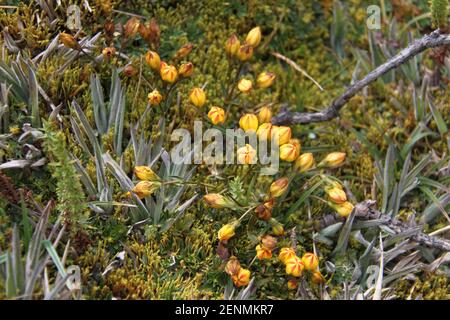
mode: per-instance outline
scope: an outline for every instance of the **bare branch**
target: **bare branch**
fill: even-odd
[[[362,89],[391,70],[396,68],[418,54],[429,48],[450,45],[450,34],[441,34],[440,30],[436,30],[432,33],[414,41],[406,48],[401,51],[396,55],[369,73],[362,79],[349,86],[347,90],[340,96],[332,102],[331,106],[319,112],[304,113],[292,112],[284,108],[273,119],[273,124],[303,124],[315,122],[321,122],[330,120],[338,116],[339,112],[346,103]]]

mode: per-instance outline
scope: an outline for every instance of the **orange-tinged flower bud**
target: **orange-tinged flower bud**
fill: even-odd
[[[333,152],[329,154],[328,154],[325,158],[319,165],[320,166],[332,167],[336,167],[340,165],[344,162],[346,157],[346,153],[342,152]]]
[[[261,260],[265,259],[269,259],[272,257],[272,253],[271,250],[268,249],[261,245],[257,245],[256,248],[256,254],[257,258]]]
[[[174,66],[170,65],[164,65],[162,61],[161,66],[160,73],[162,80],[170,83],[174,83],[177,79],[178,78],[178,74],[177,70]]]
[[[314,167],[315,161],[312,153],[304,153],[298,157],[295,163],[295,168],[298,172],[302,173],[307,171]]]
[[[303,255],[301,260],[306,270],[311,271],[312,271],[316,270],[319,264],[319,260],[317,256],[313,253],[306,253]]]
[[[192,75],[194,71],[194,65],[190,62],[182,64],[179,68],[179,75],[186,78]]]
[[[151,105],[159,105],[161,102],[163,98],[159,91],[155,89],[155,90],[148,94],[148,100]]]
[[[299,155],[301,151],[301,144],[300,140],[295,138],[291,138],[288,142],[289,144],[293,144],[296,148]]]
[[[59,35],[59,39],[64,46],[71,49],[79,51],[81,51],[82,48],[72,35],[62,32]]]
[[[249,144],[246,144],[245,146],[238,149],[237,152],[237,157],[238,163],[243,164],[252,164],[256,163],[257,157],[257,153],[255,149]]]
[[[271,140],[272,130],[273,125],[270,123],[263,123],[258,127],[257,134],[258,138],[262,140]]]
[[[345,191],[336,187],[325,190],[326,191],[328,196],[331,201],[337,204],[341,204],[347,201],[347,197]]]
[[[152,51],[148,51],[145,57],[145,59],[147,63],[151,68],[155,70],[159,70],[161,62],[160,57],[157,52]]]
[[[232,279],[235,285],[238,287],[246,286],[249,283],[251,274],[250,270],[242,268],[241,268],[238,273],[238,274],[232,277]]]
[[[134,169],[134,173],[138,179],[146,181],[159,180],[159,178],[158,176],[150,167],[146,166],[136,166]]]
[[[277,243],[277,239],[274,237],[270,235],[266,234],[261,238],[261,242],[263,247],[269,250],[274,250],[276,246]]]
[[[176,59],[180,59],[187,56],[192,50],[194,46],[193,45],[192,43],[189,43],[184,45],[176,52],[175,57]]]
[[[224,242],[228,241],[231,238],[235,235],[235,227],[236,227],[234,223],[230,223],[223,226],[222,227],[218,232],[218,237],[219,241]]]
[[[295,161],[298,157],[299,155],[297,151],[297,148],[292,144],[286,143],[288,144],[283,144],[280,148],[280,159],[285,160],[283,161],[291,162]]]
[[[280,261],[284,264],[286,264],[286,261],[294,257],[296,257],[296,254],[293,248],[287,247],[285,247],[281,249],[278,257]]]
[[[286,274],[291,275],[295,277],[299,277],[301,276],[304,269],[305,268],[300,258],[296,256],[291,258],[290,258],[285,262],[286,268]]]
[[[270,123],[272,118],[272,112],[270,108],[266,106],[265,106],[261,108],[258,114],[258,117],[259,123]]]
[[[287,285],[289,290],[293,290],[297,289],[298,285],[298,281],[294,279],[290,279],[289,281],[288,279]]]
[[[251,130],[256,132],[258,128],[258,119],[256,115],[252,114],[246,114],[240,118],[239,122],[240,128],[241,128],[246,132]]]
[[[266,221],[267,221],[271,218],[274,201],[274,199],[270,199],[270,200],[256,207],[255,212],[259,220],[260,219]]]
[[[160,64],[158,69],[161,70],[163,68],[165,68],[169,66],[165,61],[160,61]]]
[[[243,44],[245,45],[240,46],[238,51],[237,54],[238,59],[243,62],[248,61],[253,55],[253,47],[247,44]]]
[[[137,75],[137,69],[131,64],[129,64],[125,66],[123,70],[123,74],[128,77],[133,77]]]
[[[203,199],[207,205],[213,208],[219,209],[224,208],[230,208],[235,207],[235,205],[233,201],[219,194],[211,193],[203,196]]]
[[[237,275],[239,271],[241,268],[240,264],[238,260],[235,256],[231,256],[228,261],[225,267],[225,271],[228,275],[232,276]]]
[[[260,27],[256,27],[252,29],[251,29],[247,35],[245,42],[250,45],[254,48],[257,47],[261,40],[261,38],[262,36]]]
[[[261,88],[267,88],[271,86],[274,82],[276,77],[274,73],[270,72],[263,72],[259,74],[256,81],[258,87]]]
[[[275,198],[279,197],[285,193],[288,188],[289,184],[289,180],[287,177],[283,177],[283,178],[278,179],[271,184],[270,189],[270,196],[274,198]]]
[[[247,93],[251,91],[252,87],[252,81],[247,79],[241,79],[238,84],[238,89],[243,93]]]
[[[272,136],[274,137],[278,137],[278,143],[280,146],[284,144],[288,143],[291,138],[292,134],[292,131],[290,127],[284,126],[273,126],[272,131]]]
[[[216,125],[220,123],[224,123],[225,119],[225,113],[224,109],[220,108],[221,107],[213,106],[215,107],[211,107],[210,111],[208,113],[208,117],[213,124]]]
[[[316,284],[320,284],[325,282],[325,278],[324,277],[319,270],[317,270],[312,273],[312,278],[311,278],[313,283]]]
[[[195,87],[197,88],[192,89],[189,96],[191,103],[197,107],[201,107],[205,104],[206,100],[206,95],[203,89],[198,87]]]
[[[123,34],[126,39],[130,39],[135,37],[138,32],[140,24],[140,20],[135,17],[133,17],[129,19],[124,26],[124,34]]]
[[[236,35],[233,34],[227,41],[225,46],[225,50],[226,52],[229,56],[233,56],[237,54],[240,47],[240,42]]]
[[[344,217],[346,217],[350,215],[354,208],[353,204],[351,204],[351,203],[347,201],[341,204],[332,204],[333,209],[341,216]]]
[[[155,192],[161,185],[161,183],[157,181],[140,181],[131,191],[137,195],[139,199],[142,199],[149,196]]]
[[[284,229],[282,224],[273,218],[272,217],[269,221],[272,226],[272,233],[276,236],[280,236],[284,235]]]
[[[107,61],[108,61],[113,57],[115,56],[116,52],[116,51],[115,47],[105,47],[102,51],[103,58]]]

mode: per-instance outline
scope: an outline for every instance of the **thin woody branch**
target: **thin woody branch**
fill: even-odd
[[[321,122],[330,120],[338,116],[339,112],[346,103],[362,89],[380,77],[404,63],[425,50],[431,48],[450,45],[450,34],[442,34],[439,30],[435,30],[434,32],[414,41],[406,48],[401,51],[396,55],[369,73],[362,79],[349,86],[347,90],[340,96],[332,102],[331,106],[319,112],[308,112],[306,113],[292,112],[284,108],[273,118],[273,124],[303,124],[315,122]]]

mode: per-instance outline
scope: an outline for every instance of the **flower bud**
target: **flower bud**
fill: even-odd
[[[301,150],[301,143],[299,139],[292,138],[287,142],[290,144],[294,145],[296,148],[298,154],[300,154]]]
[[[163,98],[159,91],[157,90],[153,90],[152,92],[148,94],[148,100],[151,105],[159,105]]]
[[[258,218],[258,219],[262,220],[267,221],[271,218],[274,201],[274,199],[270,199],[270,200],[256,207],[255,212]]]
[[[349,216],[353,210],[354,206],[349,202],[347,201],[341,204],[336,204],[332,203],[331,205],[332,207],[340,216],[345,217]]]
[[[272,136],[274,137],[278,137],[278,145],[280,145],[280,146],[285,144],[288,143],[291,138],[292,132],[291,128],[286,126],[273,126],[272,132]]]
[[[228,241],[231,238],[235,235],[235,224],[231,223],[225,225],[218,231],[218,235],[219,241],[224,242]]]
[[[160,62],[160,57],[157,52],[152,51],[148,51],[145,57],[145,59],[147,63],[151,68],[155,70],[159,70],[161,61]]]
[[[194,46],[193,45],[192,43],[189,43],[184,45],[176,52],[175,57],[175,59],[180,59],[187,56],[192,50]]]
[[[237,275],[233,276],[232,279],[234,283],[237,287],[245,286],[249,284],[251,272],[247,269],[242,268],[238,271]]]
[[[263,123],[258,127],[257,134],[258,138],[262,140],[270,140],[272,133],[272,129],[273,125],[270,123]]]
[[[319,260],[317,256],[313,253],[306,253],[303,255],[301,260],[306,270],[311,271],[312,271],[316,270],[319,264]]]
[[[263,72],[259,74],[256,81],[258,87],[261,88],[266,88],[270,87],[273,83],[276,77],[274,73],[270,72]]]
[[[286,260],[285,266],[286,264],[286,274],[291,275],[295,277],[299,277],[301,276],[304,269],[304,266],[301,260],[296,256]]]
[[[287,247],[285,247],[281,249],[278,257],[280,261],[284,264],[290,259],[297,256],[293,248]]]
[[[142,199],[149,196],[155,192],[161,185],[161,183],[156,181],[140,181],[132,190],[132,192],[136,194],[136,196],[140,199]]]
[[[235,205],[233,201],[219,194],[210,193],[203,196],[203,200],[204,200],[206,204],[212,208],[218,209],[225,208],[231,208],[235,207]]]
[[[105,37],[108,39],[112,39],[114,35],[115,27],[114,23],[110,20],[107,20],[104,24],[104,29]]]
[[[240,42],[236,35],[233,34],[227,41],[225,47],[225,49],[226,53],[230,56],[234,56],[237,54],[240,47]]]
[[[105,61],[109,61],[111,58],[115,56],[116,51],[115,47],[105,47],[102,51],[102,55]]]
[[[272,233],[276,236],[280,236],[284,235],[284,229],[282,224],[275,219],[273,218],[272,217],[269,221],[272,226]]]
[[[266,234],[261,239],[262,246],[269,250],[274,250],[276,246],[277,242],[277,239],[274,237],[270,235]]]
[[[257,158],[256,154],[257,154],[256,150],[249,144],[246,144],[245,146],[238,149],[237,152],[237,157],[238,163],[243,164],[252,164],[256,163]]]
[[[288,279],[287,286],[289,290],[296,290],[298,286],[298,281],[294,279],[290,279],[289,281]]]
[[[178,74],[177,70],[174,66],[170,65],[163,65],[166,63],[161,63],[160,75],[161,75],[162,80],[170,83],[174,83],[177,79],[178,78]]]
[[[59,39],[64,46],[71,49],[79,51],[81,51],[82,48],[72,35],[62,32],[59,35]]]
[[[159,26],[156,21],[155,19],[152,19],[148,28],[149,28],[150,32],[150,41],[153,45],[155,48],[159,47],[160,37],[161,32]]]
[[[240,46],[238,51],[237,54],[238,59],[243,62],[248,61],[253,55],[253,47],[247,44],[243,44],[245,45]]]
[[[301,155],[300,155],[295,162],[295,166],[294,166],[297,171],[301,173],[305,172],[311,169],[314,165],[315,161],[312,153],[305,153]]]
[[[325,282],[325,278],[324,277],[319,270],[317,270],[312,273],[312,277],[311,278],[313,283],[316,284],[320,284]]]
[[[285,160],[283,161],[291,162],[295,161],[298,157],[298,155],[297,148],[292,144],[286,143],[288,144],[283,144],[280,148],[280,159]]]
[[[258,117],[259,123],[270,123],[272,118],[272,112],[270,108],[266,106],[265,106],[261,108],[258,114]]]
[[[252,114],[246,114],[240,118],[239,122],[240,128],[244,130],[246,132],[250,131],[254,131],[256,132],[258,128],[258,119],[256,115]]]
[[[215,107],[211,107],[210,111],[208,113],[208,117],[213,124],[216,125],[220,123],[224,123],[225,119],[225,112],[222,108],[214,106]]]
[[[332,167],[336,167],[340,165],[344,162],[346,157],[346,153],[340,152],[332,152],[326,156],[324,160],[323,159],[319,165],[320,166]]]
[[[268,249],[261,245],[257,245],[256,248],[256,255],[259,260],[268,259],[269,259],[272,257],[272,253],[271,250]]]
[[[192,89],[189,96],[191,103],[197,107],[201,107],[205,104],[206,100],[206,96],[204,90],[201,88],[197,88],[199,87]]]
[[[136,166],[134,169],[134,173],[139,180],[150,181],[155,180],[159,180],[159,178],[158,176],[150,167],[146,166]]]
[[[179,68],[179,72],[178,70],[179,75],[185,78],[186,78],[192,75],[194,71],[194,65],[190,62],[182,64]]]
[[[252,81],[247,79],[241,79],[238,84],[238,89],[243,93],[248,93],[252,88]]]
[[[331,201],[337,204],[341,204],[347,201],[347,197],[345,191],[336,187],[328,189],[327,188],[326,192],[328,196]]]
[[[252,29],[251,29],[247,35],[245,42],[254,48],[257,47],[261,40],[261,31],[260,27],[256,27]]]
[[[123,74],[128,77],[133,77],[137,75],[137,71],[135,67],[131,64],[129,64],[125,66],[123,70]]]
[[[124,26],[124,32],[123,34],[126,39],[131,39],[135,37],[139,29],[140,23],[139,19],[135,18],[137,17],[133,17],[129,19]]]
[[[138,29],[138,31],[142,39],[146,41],[147,43],[151,43],[151,33],[150,26],[148,23],[144,24],[145,23],[140,23]]]
[[[235,256],[231,256],[228,261],[225,267],[225,271],[228,275],[232,276],[237,275],[239,271],[241,268],[240,264],[238,260]]]
[[[275,198],[279,197],[285,193],[288,188],[289,184],[289,180],[287,177],[283,177],[283,178],[278,179],[271,184],[270,189],[270,196],[274,198]]]

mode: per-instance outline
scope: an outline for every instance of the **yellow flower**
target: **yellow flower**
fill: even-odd
[[[290,144],[294,145],[296,148],[299,155],[301,151],[301,143],[299,139],[292,138],[287,142]]]
[[[132,190],[132,192],[136,194],[139,199],[142,199],[149,196],[155,192],[161,185],[161,183],[156,181],[141,181],[136,184],[136,185]]]
[[[272,118],[272,112],[270,108],[266,106],[265,106],[261,108],[258,114],[258,117],[259,123],[270,123]]]
[[[183,63],[179,68],[179,72],[178,70],[179,75],[186,78],[192,75],[194,71],[194,65],[190,62],[186,63]]]
[[[240,42],[236,35],[234,33],[227,41],[225,46],[225,50],[226,52],[229,56],[233,56],[237,54],[238,51],[240,46]]]
[[[247,269],[242,268],[238,271],[237,275],[233,276],[232,279],[234,283],[237,287],[245,286],[249,284],[251,272]]]
[[[319,166],[334,167],[336,167],[340,165],[344,162],[346,157],[346,153],[340,152],[332,152],[326,156],[324,160],[323,159],[319,165]]]
[[[173,65],[168,65],[162,62],[161,65],[160,73],[162,80],[170,83],[174,83],[177,79],[178,77],[178,73],[176,67],[172,66]]]
[[[159,91],[157,90],[153,90],[152,92],[148,94],[148,100],[151,105],[159,105],[163,98]]]
[[[270,219],[271,218],[274,201],[274,199],[270,199],[270,200],[256,207],[255,212],[259,220],[260,219],[266,221]]]
[[[225,267],[225,272],[231,276],[237,275],[239,271],[241,268],[240,264],[238,260],[235,256],[231,256],[228,261]]]
[[[269,259],[272,257],[272,253],[271,250],[270,250],[259,244],[259,245],[256,246],[256,254],[257,258],[261,260],[265,259]]]
[[[239,122],[240,128],[241,128],[246,132],[252,130],[256,132],[258,128],[258,119],[256,115],[252,114],[246,114],[240,118]]]
[[[190,93],[189,98],[192,104],[193,104],[197,107],[201,107],[205,104],[206,100],[206,96],[204,91],[202,88],[198,88],[199,87],[192,89],[192,91]]]
[[[138,179],[147,181],[158,180],[160,180],[159,179],[158,175],[149,167],[147,166],[136,166],[134,169],[134,173]]]
[[[273,84],[276,77],[274,73],[270,72],[263,72],[259,74],[256,81],[258,87],[261,88],[265,88],[269,87]]]
[[[252,29],[251,29],[247,35],[245,42],[250,45],[254,48],[257,47],[261,40],[261,38],[262,36],[260,27],[256,27]]]
[[[210,193],[203,196],[203,200],[205,201],[207,205],[213,208],[219,209],[222,208],[231,208],[235,206],[234,202],[231,200],[219,194]]]
[[[287,259],[285,263],[286,267],[286,274],[291,275],[295,277],[299,277],[301,276],[304,269],[304,266],[302,262],[299,257],[295,256],[294,257]]]
[[[248,93],[252,88],[252,81],[247,79],[241,79],[238,84],[238,89],[243,93]]]
[[[291,138],[292,132],[290,127],[284,126],[273,126],[272,131],[272,135],[274,138],[278,137],[278,145],[282,145],[288,143]]]
[[[272,129],[273,125],[270,123],[263,123],[258,127],[257,134],[258,138],[262,140],[270,140],[272,133]]]
[[[228,241],[231,238],[235,235],[235,229],[236,225],[234,223],[230,223],[223,226],[222,227],[218,232],[218,237],[219,241],[224,242]]]
[[[247,44],[243,44],[245,45],[240,46],[238,51],[237,54],[238,59],[243,62],[250,60],[253,55],[253,47]]]
[[[293,279],[289,279],[291,280],[288,280],[287,285],[289,290],[293,290],[297,289],[298,285],[298,284],[297,280]]]
[[[215,107],[211,107],[210,111],[208,113],[208,117],[214,125],[216,125],[220,123],[224,123],[225,119],[225,113],[224,109],[220,108],[221,107],[213,106]]]
[[[317,256],[313,253],[305,253],[302,258],[301,260],[306,270],[311,271],[312,271],[316,270],[319,264],[319,260]]]
[[[315,161],[312,153],[305,153],[301,155],[300,155],[295,162],[295,164],[294,166],[297,171],[301,173],[305,172],[311,169],[314,165]]]
[[[294,257],[296,257],[296,254],[293,248],[287,247],[285,247],[281,249],[278,257],[280,261],[284,264],[286,263],[286,261]]]
[[[328,196],[331,201],[337,204],[341,204],[347,201],[347,197],[345,191],[342,190],[342,189],[335,187],[333,188],[327,189],[326,192]]]
[[[238,149],[237,151],[237,155],[238,163],[243,164],[251,164],[255,163],[257,158],[256,155],[256,151],[250,144],[246,144],[245,146]]]
[[[176,52],[175,57],[176,59],[180,59],[186,56],[192,51],[193,47],[194,47],[192,43],[189,43],[184,45]]]
[[[102,54],[105,60],[108,61],[116,54],[116,50],[115,47],[111,46],[112,47],[106,47],[102,50]]]
[[[325,278],[324,277],[319,270],[317,270],[312,273],[312,278],[311,278],[313,283],[316,284],[320,284],[325,282]]]
[[[291,162],[295,161],[298,157],[298,155],[297,148],[292,144],[287,143],[287,144],[282,145],[280,148],[280,159],[285,160],[283,161]]]
[[[270,189],[270,196],[274,198],[281,197],[279,196],[283,195],[288,188],[289,184],[289,180],[287,177],[283,177],[283,178],[278,179],[271,184]]]
[[[157,52],[152,51],[148,51],[145,57],[145,59],[147,63],[151,68],[155,70],[159,70],[160,68],[160,64],[161,62],[160,57]]]
[[[81,46],[79,44],[72,35],[62,32],[59,35],[59,39],[64,46],[71,49],[79,51],[81,50]]]
[[[336,211],[340,216],[345,217],[349,216],[353,210],[354,206],[349,202],[347,201],[341,204],[332,204],[333,209],[336,210]]]

